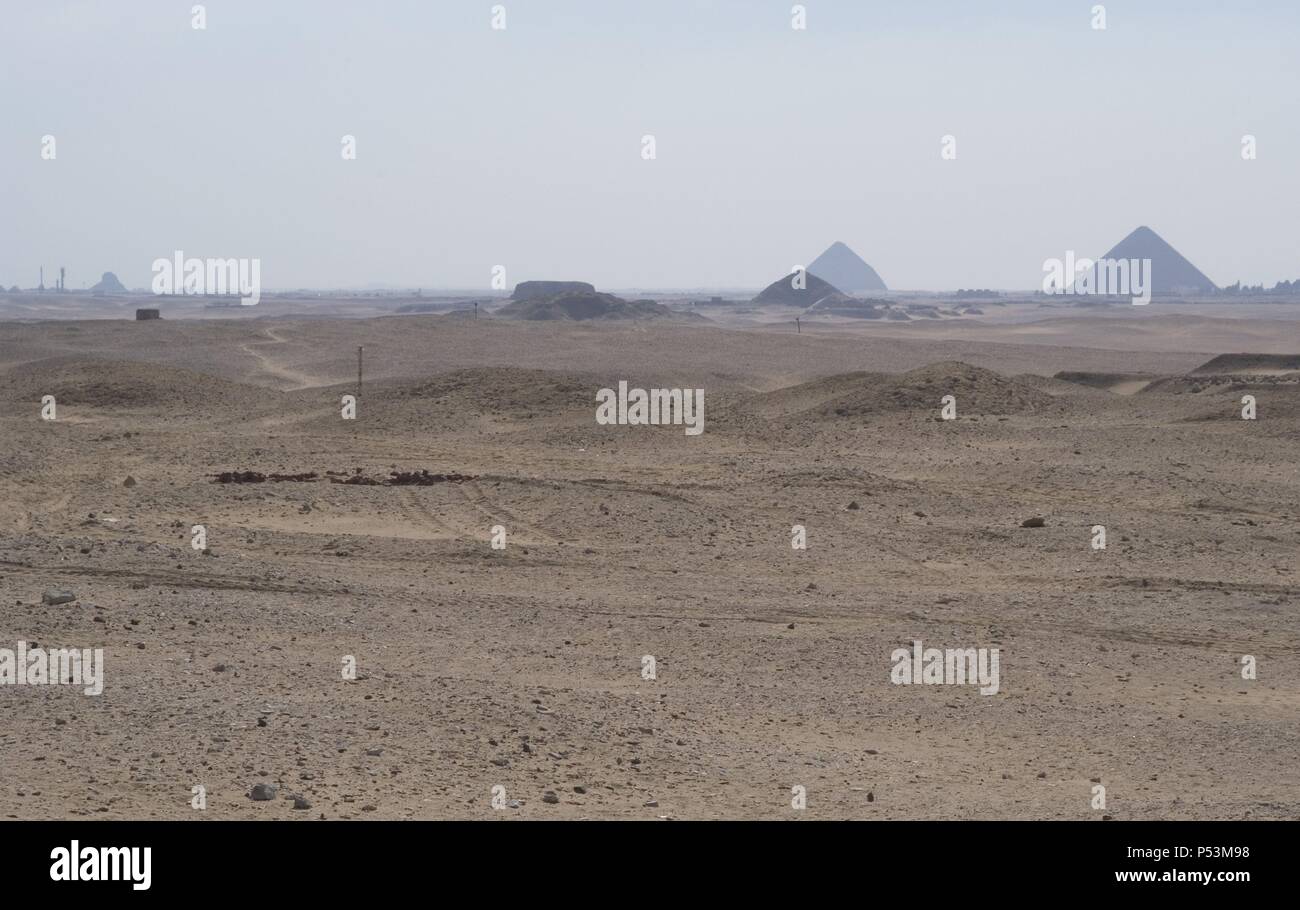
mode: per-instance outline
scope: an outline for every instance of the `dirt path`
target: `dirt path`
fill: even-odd
[[[291,391],[330,384],[324,378],[292,369],[275,362],[270,356],[254,349],[254,346],[288,344],[287,340],[270,327],[262,330],[269,340],[265,341],[253,341],[240,345],[240,350],[257,359],[261,371],[289,384],[283,391]]]

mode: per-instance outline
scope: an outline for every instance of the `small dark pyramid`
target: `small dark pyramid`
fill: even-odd
[[[99,282],[90,288],[91,294],[122,294],[127,293],[127,289],[123,286],[114,273],[110,272],[104,272]]]
[[[1104,255],[1101,259],[1130,260],[1151,260],[1151,291],[1155,294],[1166,294],[1210,293],[1217,289],[1212,281],[1149,227],[1139,226]]]
[[[846,293],[866,291],[886,291],[887,287],[876,271],[843,242],[836,241],[807,267],[809,271]]]
[[[841,297],[845,296],[837,288],[810,272],[805,271],[803,278],[804,288],[796,288],[796,273],[792,272],[769,285],[754,298],[754,303],[773,303],[806,308],[831,295]]]

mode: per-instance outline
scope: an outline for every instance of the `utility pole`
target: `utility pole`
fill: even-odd
[[[801,334],[800,319],[799,317],[796,317],[797,334]]]
[[[362,386],[363,351],[363,346],[358,346],[357,353],[358,366],[357,377],[357,397],[359,402],[361,396]]]

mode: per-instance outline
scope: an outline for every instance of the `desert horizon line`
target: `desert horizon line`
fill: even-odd
[[[1044,285],[1017,287],[974,283],[968,286],[890,288],[868,263],[842,240],[836,239],[807,264],[793,264],[781,277],[794,275],[801,271],[818,277],[838,291],[850,294],[943,294],[971,292],[1038,295],[1044,293]],[[1253,287],[1239,278],[1234,284],[1217,284],[1147,225],[1138,226],[1096,260],[1076,256],[1074,249],[1065,251],[1069,262],[1087,262],[1084,272],[1099,262],[1132,258],[1135,250],[1144,251],[1137,259],[1158,257],[1168,263],[1169,269],[1190,283],[1156,290],[1160,296],[1193,296]],[[288,284],[260,287],[263,293],[278,295],[298,293],[323,294],[395,292],[423,296],[425,289],[438,295],[510,299],[514,293],[505,279],[505,266],[498,264],[489,267],[489,288],[435,284],[372,282],[360,284],[315,285]],[[40,286],[25,289],[12,284],[7,292],[74,293],[99,289],[105,293],[140,293],[155,296],[214,296],[210,294],[161,294],[156,290],[157,264],[163,259],[154,259],[155,280],[153,288],[124,286],[113,271],[105,271],[95,286],[84,284],[82,289],[68,289],[64,283],[65,266],[58,267],[58,287],[48,289],[44,284],[44,265],[39,266]],[[612,292],[642,292],[658,294],[737,293],[761,292],[766,285],[734,284],[670,284],[664,285],[604,284],[590,283]],[[531,278],[525,280],[576,281],[583,279]],[[1276,280],[1275,286],[1294,283],[1284,278]],[[175,251],[178,272],[183,251]],[[210,263],[233,261],[219,258],[206,260]],[[0,281],[0,293],[6,293],[4,283]],[[1265,289],[1262,281],[1254,288]]]

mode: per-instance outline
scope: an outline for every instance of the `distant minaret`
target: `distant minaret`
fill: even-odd
[[[65,267],[61,266],[59,272],[59,283],[58,288],[60,292],[63,292],[65,285],[64,286],[65,274]]]
[[[38,291],[44,292],[45,288],[43,280],[43,265],[40,269],[40,283],[38,289]]]

